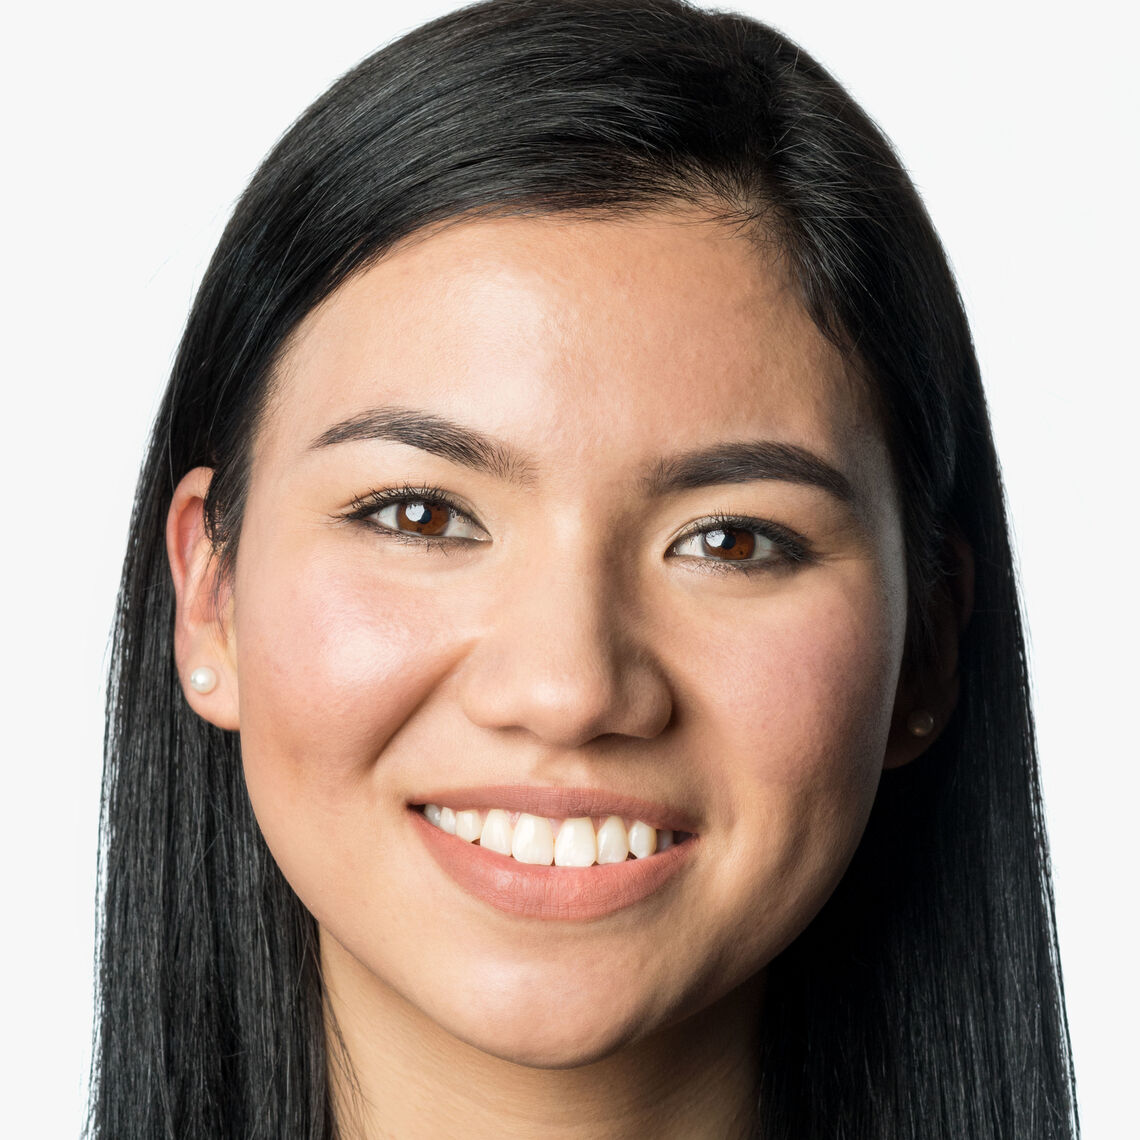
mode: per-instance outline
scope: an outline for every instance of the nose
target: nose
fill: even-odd
[[[638,629],[638,621],[610,575],[570,565],[552,568],[544,560],[542,565],[524,567],[498,593],[483,626],[483,635],[469,652],[461,678],[461,702],[469,720],[485,728],[522,728],[552,747],[572,749],[607,734],[649,739],[661,733],[673,715],[673,700],[666,677]]]

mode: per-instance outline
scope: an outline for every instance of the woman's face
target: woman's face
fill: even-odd
[[[409,242],[343,287],[304,321],[287,353],[256,447],[228,614],[224,685],[206,715],[238,721],[250,797],[267,841],[289,882],[319,922],[328,981],[512,1061],[552,1067],[587,1062],[708,1006],[754,976],[812,919],[842,874],[863,830],[882,766],[893,757],[892,717],[904,638],[906,589],[899,515],[887,452],[862,383],[810,323],[775,258],[753,241],[693,213],[664,212],[623,220],[524,218],[463,222]],[[545,828],[588,817],[593,833],[610,816],[655,826],[674,847],[639,859],[575,868],[543,865]],[[424,816],[427,803],[481,825],[493,808],[538,836],[518,859],[448,833]],[[579,821],[562,849],[589,852],[590,838]]]

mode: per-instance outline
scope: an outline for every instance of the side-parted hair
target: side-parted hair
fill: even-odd
[[[223,567],[231,566],[240,538],[253,437],[291,331],[322,299],[415,230],[461,216],[567,213],[619,216],[678,203],[697,204],[776,243],[814,323],[857,364],[874,392],[900,487],[909,585],[908,668],[930,663],[932,602],[953,572],[951,536],[969,543],[976,567],[974,612],[960,644],[961,699],[948,727],[921,760],[884,774],[866,834],[842,883],[817,919],[769,968],[760,1044],[759,1134],[762,1140],[1066,1140],[1078,1134],[1020,617],[997,461],[967,322],[944,253],[920,200],[885,137],[820,65],[775,30],[738,15],[709,13],[674,0],[492,0],[433,21],[364,60],[307,110],[269,154],[237,206],[196,296],[141,473],[119,599],[109,690],[102,823],[99,1005],[89,1135],[97,1140],[334,1138],[316,924],[283,878],[261,837],[245,791],[238,736],[209,726],[187,707],[173,661],[174,596],[163,539],[174,486],[199,464],[216,470],[205,507],[208,529]]]

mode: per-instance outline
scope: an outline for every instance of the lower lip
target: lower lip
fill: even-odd
[[[697,840],[693,836],[661,853],[647,858],[581,868],[529,865],[448,834],[427,821],[420,812],[410,808],[411,820],[437,864],[466,892],[507,914],[549,920],[586,920],[599,918],[635,905],[661,889],[684,866]]]

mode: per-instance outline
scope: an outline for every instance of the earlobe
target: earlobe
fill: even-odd
[[[175,490],[167,518],[166,537],[167,554],[176,597],[174,633],[175,661],[187,702],[199,716],[221,728],[234,731],[239,728],[237,680],[230,591],[227,583],[219,581],[219,559],[207,531],[204,507],[213,472],[201,466],[186,474]]]
[[[957,692],[957,683],[955,678],[952,697],[942,715],[923,707],[911,707],[909,711],[905,708],[896,705],[883,762],[883,769],[892,769],[902,767],[916,759],[925,752],[941,733],[956,702]]]
[[[974,562],[972,549],[956,529],[947,538],[944,558],[948,569],[932,599],[934,643],[933,651],[920,676],[900,679],[883,767],[887,769],[904,766],[925,752],[944,729],[957,705],[960,687],[958,667],[960,641],[973,610],[974,582]]]

